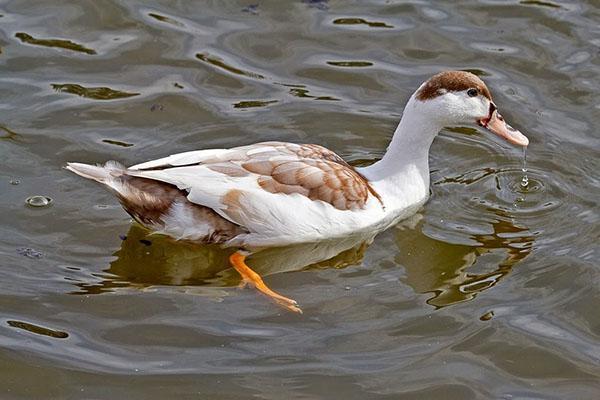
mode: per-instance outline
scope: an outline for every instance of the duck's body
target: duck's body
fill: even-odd
[[[429,193],[428,152],[433,139],[444,126],[474,121],[514,143],[527,146],[527,138],[506,124],[497,112],[487,88],[479,78],[466,72],[452,71],[437,75],[422,85],[409,101],[388,150],[382,160],[366,168],[354,168],[333,152],[319,145],[268,142],[227,149],[215,149],[187,152],[125,168],[112,161],[101,167],[69,162],[67,169],[108,186],[117,196],[126,210],[138,221],[152,230],[180,239],[250,249],[315,241],[346,236],[350,234],[376,233],[413,214],[427,200]],[[236,253],[238,258],[232,257],[232,262],[245,279],[261,285],[246,269],[241,253]],[[262,290],[292,309],[297,308],[294,302],[269,291],[266,287]]]
[[[152,230],[178,239],[206,243],[216,243],[250,249],[310,242],[346,236],[354,233],[375,232],[385,229],[398,220],[415,212],[427,200],[429,175],[413,164],[407,165],[395,174],[393,184],[388,179],[374,180],[377,176],[376,167],[354,169],[334,153],[318,145],[303,145],[279,142],[267,142],[228,149],[213,149],[184,153],[126,168],[112,162],[102,167],[70,163],[68,168],[79,174],[105,184],[114,191],[126,210],[139,222]],[[395,187],[402,187],[401,191],[394,193]]]

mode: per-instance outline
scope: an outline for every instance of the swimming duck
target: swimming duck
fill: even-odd
[[[363,168],[354,168],[331,150],[316,144],[299,144],[283,142],[265,142],[227,149],[207,149],[181,153],[127,167],[110,160],[102,166],[68,162],[66,169],[107,186],[116,196],[126,211],[138,222],[151,230],[177,239],[202,243],[216,243],[237,249],[230,257],[231,264],[240,274],[244,282],[253,284],[257,289],[290,310],[301,312],[297,302],[271,290],[245,262],[247,256],[258,249],[339,238],[351,235],[375,234],[415,213],[429,197],[429,177],[428,154],[433,140],[443,127],[470,124],[477,124],[516,145],[528,146],[528,139],[508,124],[500,114],[485,83],[474,74],[462,71],[447,71],[435,75],[421,85],[409,99],[400,122],[382,160]]]

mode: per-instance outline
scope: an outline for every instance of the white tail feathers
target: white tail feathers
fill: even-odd
[[[70,171],[85,178],[91,179],[101,183],[108,184],[109,181],[124,174],[126,170],[124,166],[117,162],[113,161],[107,161],[104,166],[96,165],[97,166],[80,163],[68,163],[64,168]]]

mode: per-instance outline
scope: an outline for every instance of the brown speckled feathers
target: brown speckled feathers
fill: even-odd
[[[372,189],[367,180],[363,177],[335,153],[321,146],[312,144],[297,144],[278,142],[265,142],[232,149],[224,155],[203,158],[198,162],[182,165],[160,165],[147,168],[140,168],[141,171],[159,170],[171,167],[202,165],[211,170],[232,177],[255,176],[260,187],[266,191],[276,194],[300,194],[311,199],[325,202],[340,210],[354,210],[363,208],[370,193],[381,202],[377,193]]]

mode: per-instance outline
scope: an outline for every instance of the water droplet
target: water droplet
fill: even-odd
[[[53,201],[50,197],[38,195],[34,195],[36,196],[31,196],[26,199],[26,204],[32,207],[45,207],[49,206],[52,202]]]
[[[527,156],[526,147],[523,147],[523,165],[522,169],[523,175],[520,184],[522,188],[526,188],[529,184],[529,180],[527,174]]]

